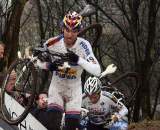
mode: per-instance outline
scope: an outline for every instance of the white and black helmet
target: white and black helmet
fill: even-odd
[[[94,93],[100,93],[101,91],[101,83],[99,79],[95,77],[89,77],[85,83],[84,88],[84,90],[85,94],[92,95]]]

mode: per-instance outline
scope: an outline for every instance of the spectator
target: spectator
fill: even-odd
[[[5,45],[1,40],[0,43],[0,60],[4,58]]]
[[[36,100],[36,104],[35,108],[33,108],[31,112],[34,117],[38,120],[47,128],[48,127],[48,123],[47,120],[48,122],[47,115],[47,97],[48,97],[46,92],[42,92],[37,96]]]
[[[4,55],[5,49],[5,45],[1,40],[0,43],[0,85],[1,87],[4,77],[4,73],[1,71],[4,69],[2,69],[4,65]]]
[[[16,81],[16,76],[17,78],[16,73],[13,69],[13,71],[11,73],[8,81],[6,87],[7,92],[12,93],[13,92]]]

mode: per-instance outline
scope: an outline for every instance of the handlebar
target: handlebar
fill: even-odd
[[[37,47],[38,48],[34,48],[33,51],[33,55],[37,55],[41,54],[39,55],[43,56],[47,54],[51,56],[55,56],[53,57],[57,56],[55,57],[63,59],[65,60],[68,60],[66,55],[63,53],[61,53],[53,51],[49,51],[47,48]],[[37,53],[38,54],[36,54],[36,53]]]
[[[52,64],[56,64],[61,67],[61,69],[71,68],[70,67],[70,65],[68,63],[69,60],[66,54],[67,53],[61,53],[53,51],[48,50],[48,48],[46,47],[37,47],[33,49],[32,50],[32,55],[29,59],[33,62],[37,61],[39,59],[40,61],[54,63]]]
[[[87,121],[88,122],[89,121],[94,124],[97,125],[104,125],[104,128],[109,128],[109,127],[114,121],[112,119],[112,114],[107,115],[107,117],[104,117],[104,115],[94,115],[90,113],[87,109],[81,108],[81,116],[82,126],[84,121],[85,123]],[[96,122],[91,119],[92,118],[97,118],[97,116],[100,116],[105,118],[106,119],[101,122]]]

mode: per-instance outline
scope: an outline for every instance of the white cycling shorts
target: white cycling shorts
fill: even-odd
[[[67,114],[80,114],[81,105],[82,99],[82,88],[81,81],[79,81],[79,80],[75,82],[66,80],[64,79],[57,81],[57,79],[53,77],[49,88],[48,99],[48,107],[50,108],[57,109],[61,111],[63,111]]]

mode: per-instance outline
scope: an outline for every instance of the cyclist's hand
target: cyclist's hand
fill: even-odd
[[[43,62],[39,59],[34,62],[34,66],[37,68],[42,68],[43,70],[44,63],[45,62]]]
[[[33,49],[32,52],[33,52],[33,56],[38,56],[41,52],[39,50]]]
[[[77,64],[79,59],[79,56],[77,55],[73,52],[69,50],[68,51],[67,49],[68,53],[66,53],[66,55],[70,63],[74,63]]]
[[[51,71],[55,71],[59,69],[57,68],[61,65],[58,63],[54,62],[52,63],[48,63],[47,68]]]
[[[83,108],[81,108],[81,115],[82,117],[86,117],[88,112],[89,112],[87,109]]]
[[[39,46],[37,47],[33,49],[32,48],[33,56],[44,56],[42,55],[46,56],[48,54],[46,52],[48,51],[47,48]]]
[[[114,122],[118,121],[118,116],[116,116],[115,114],[111,116],[112,121]]]
[[[50,57],[48,53],[46,52],[42,52],[44,53],[40,53],[42,54],[37,57],[42,61],[45,61],[49,62],[50,61]]]

